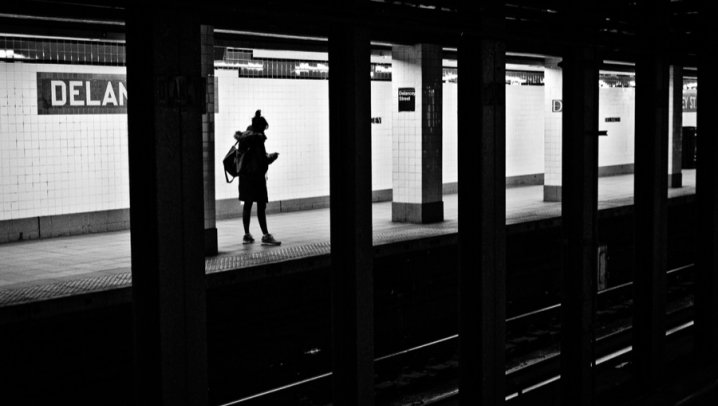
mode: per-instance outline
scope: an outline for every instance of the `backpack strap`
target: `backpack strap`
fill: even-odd
[[[235,177],[234,177],[230,180],[228,177],[226,170],[224,172],[225,178],[227,183],[232,183]]]
[[[224,175],[227,183],[232,183],[235,178],[234,175],[231,180],[228,177],[227,172],[228,171],[224,170]],[[238,146],[239,142],[238,138],[236,142],[233,146],[236,148]]]

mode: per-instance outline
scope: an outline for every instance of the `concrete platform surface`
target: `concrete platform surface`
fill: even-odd
[[[0,307],[85,293],[131,286],[130,231],[115,232],[19,242],[0,245]],[[283,243],[278,247],[261,246],[259,242],[260,232],[256,219],[253,215],[251,229],[257,241],[249,245],[242,245],[243,228],[241,219],[217,221],[219,255],[206,258],[206,273],[212,273],[330,253],[329,234],[329,209],[314,210],[268,215],[269,230]],[[373,204],[373,228],[374,245],[381,245],[395,242],[456,233],[458,213],[457,194],[444,195],[445,221],[440,223],[420,225],[391,222],[391,202]],[[546,203],[542,201],[542,185],[507,188],[507,225],[528,222],[560,216],[560,203]],[[633,175],[622,175],[599,178],[599,210],[633,204]],[[695,170],[683,170],[684,188],[669,189],[669,198],[695,193]]]

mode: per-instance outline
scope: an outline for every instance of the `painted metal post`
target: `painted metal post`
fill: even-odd
[[[204,83],[201,77],[201,26],[193,17],[174,10],[145,5],[128,8],[127,29],[127,80],[133,95],[128,107],[130,178],[131,243],[135,342],[135,383],[137,404],[203,406],[207,404],[207,361],[204,250],[202,128],[202,113],[204,109]]]
[[[636,62],[635,174],[634,182],[636,261],[635,259],[633,334],[635,370],[634,375],[637,381],[645,390],[661,383],[663,373],[665,338],[667,239],[668,137],[669,69],[661,37],[664,30],[659,29],[665,12],[665,2],[652,0],[642,2],[641,6],[644,11],[645,21],[640,28],[642,48]]]
[[[505,345],[505,267],[505,222],[505,157],[506,139],[505,116],[505,43],[500,37],[501,25],[492,30],[487,26],[502,19],[482,21],[484,32],[494,32],[495,37],[465,33],[460,40],[458,51],[458,178],[459,186],[458,206],[459,214],[459,333],[460,345],[459,397],[461,405],[498,405],[504,403]]]
[[[371,192],[370,77],[370,63],[369,40],[366,28],[347,23],[334,25],[329,38],[330,163],[330,227],[332,272],[333,374],[333,387],[334,405],[373,405],[373,270]]]
[[[717,127],[716,112],[718,112],[718,99],[711,97],[702,97],[698,106],[697,117],[698,138],[696,158],[697,162],[696,179],[696,190],[698,207],[697,216],[697,259],[695,301],[696,355],[701,362],[715,361],[718,355],[718,139],[711,135],[716,133]],[[701,22],[699,28],[701,43],[699,54],[698,76],[701,94],[711,95],[718,91],[718,78],[715,74],[718,69],[718,56],[714,53],[715,21],[718,16],[717,5],[713,2],[705,2],[700,14]]]
[[[562,216],[564,245],[561,344],[561,385],[562,405],[591,405],[593,394],[593,319],[596,293],[597,251],[598,137],[598,57],[595,49],[587,46],[576,45],[567,50],[562,61],[563,73],[562,188]]]

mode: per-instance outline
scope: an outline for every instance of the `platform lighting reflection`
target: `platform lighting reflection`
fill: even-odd
[[[249,62],[243,64],[241,63],[236,65],[236,66],[250,70],[258,71],[262,71],[264,70],[264,66],[260,63],[255,63]]]
[[[443,79],[444,82],[450,82],[458,79],[458,75],[454,73],[449,72],[444,74]]]
[[[303,62],[294,67],[294,72],[297,74],[312,72],[320,72],[325,73],[329,71],[329,66],[326,64],[317,63],[317,64],[313,66],[308,63]]]
[[[387,66],[383,65],[377,65],[376,67],[376,71],[379,73],[392,73],[392,69],[391,65]]]
[[[514,76],[506,75],[506,84],[515,85],[522,85],[526,83],[526,79],[521,78]]]
[[[0,58],[9,59],[26,59],[28,58],[24,55],[20,53],[16,53],[13,49],[0,49]]]

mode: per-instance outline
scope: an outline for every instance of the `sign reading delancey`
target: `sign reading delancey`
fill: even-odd
[[[60,73],[38,72],[37,77],[38,111],[39,115],[58,114],[127,114],[127,88],[125,75],[70,73]]]
[[[415,88],[398,88],[398,112],[411,112],[415,111]]]

